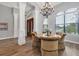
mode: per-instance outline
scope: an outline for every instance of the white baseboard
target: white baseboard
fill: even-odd
[[[65,42],[76,43],[74,44],[79,44],[79,42],[77,42],[69,40],[65,40]]]
[[[0,40],[8,39],[13,38],[17,38],[13,36],[12,37],[8,37],[0,38]]]
[[[13,38],[19,38],[16,36],[11,36],[13,37],[8,37],[0,38],[0,40],[8,39]],[[25,35],[25,37],[26,37],[26,36]]]

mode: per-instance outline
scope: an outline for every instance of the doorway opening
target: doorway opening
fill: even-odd
[[[27,36],[31,36],[32,31],[33,33],[34,23],[34,18],[33,17],[28,19],[27,20]]]

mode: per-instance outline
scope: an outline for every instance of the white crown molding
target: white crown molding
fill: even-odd
[[[11,8],[18,8],[18,3],[16,2],[0,2],[0,4]]]

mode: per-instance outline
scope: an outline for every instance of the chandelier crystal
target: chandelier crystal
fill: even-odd
[[[49,2],[45,2],[45,5],[41,8],[41,12],[40,13],[44,16],[48,17],[50,15],[54,12],[54,8],[52,6]]]

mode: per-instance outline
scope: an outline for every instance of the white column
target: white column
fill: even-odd
[[[38,20],[39,22],[38,16],[39,18],[38,14],[38,10],[37,6],[34,10],[34,14],[33,12],[34,16],[34,31],[37,32],[38,32]]]
[[[19,30],[18,43],[20,45],[22,45],[26,43],[25,36],[25,11],[26,3],[20,2],[19,3]]]
[[[13,8],[13,15],[14,19],[13,17],[14,21],[14,38],[18,37],[18,9]]]

